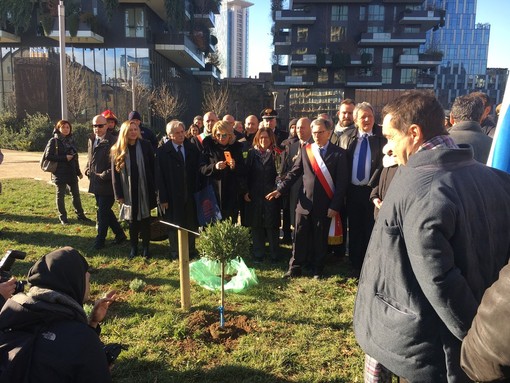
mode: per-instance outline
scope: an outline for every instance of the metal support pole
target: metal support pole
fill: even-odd
[[[62,119],[67,120],[68,118],[67,102],[66,77],[66,72],[67,68],[66,63],[65,40],[66,31],[65,28],[65,8],[64,4],[62,0],[60,0],[58,7],[59,34],[60,63],[60,82],[61,104],[61,111]]]

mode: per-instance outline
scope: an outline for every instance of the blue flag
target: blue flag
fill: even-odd
[[[509,109],[510,103],[510,81],[507,81],[506,87],[501,110],[499,116],[495,133],[490,153],[488,158],[487,165],[504,171],[510,174],[510,113]]]

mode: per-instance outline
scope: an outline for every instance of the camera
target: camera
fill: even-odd
[[[116,343],[112,343],[104,346],[104,351],[106,355],[108,364],[109,365],[113,364],[121,352],[123,350],[127,350],[127,347],[123,345]]]
[[[15,250],[8,250],[5,255],[0,261],[0,283],[8,281],[12,276],[11,272],[11,268],[14,263],[16,259],[24,259],[26,256],[26,252]],[[15,289],[14,294],[18,293],[23,292],[26,281],[16,281]]]

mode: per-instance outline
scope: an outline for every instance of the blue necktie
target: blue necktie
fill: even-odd
[[[321,157],[322,158],[324,159],[325,152],[325,148],[323,147],[319,148],[319,149]]]
[[[359,153],[357,172],[357,177],[358,181],[362,181],[365,177],[365,167],[367,152],[368,147],[368,143],[367,134],[363,134]]]
[[[183,163],[184,161],[184,157],[183,153],[181,149],[182,149],[182,145],[178,145],[177,147],[178,151],[178,153],[177,151],[179,157],[182,161]]]

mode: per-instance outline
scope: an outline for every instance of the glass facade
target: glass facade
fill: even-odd
[[[76,63],[71,66],[91,75],[86,76],[86,88],[90,100],[82,115],[83,119],[88,120],[98,113],[105,109],[113,109],[120,119],[127,116],[132,106],[132,75],[128,63],[136,62],[138,67],[135,77],[136,91],[140,92],[151,87],[149,50],[145,48],[112,48],[108,49],[68,47],[65,52],[70,63]],[[32,48],[2,48],[0,68],[3,74],[1,78],[0,95],[1,104],[5,109],[14,96],[15,73],[17,69],[28,65],[32,62],[42,62],[55,63],[59,62],[59,48],[34,47]],[[141,113],[145,113],[148,121],[148,112],[146,102],[140,99],[137,106]],[[20,80],[28,79],[29,74],[20,70],[20,74],[24,73]]]
[[[426,0],[425,5],[429,8],[445,9],[445,26],[435,31],[431,30],[427,34],[427,43],[425,49],[439,50],[444,53],[439,72],[437,76],[438,96],[445,107],[450,106],[457,96],[476,90],[485,91],[496,100],[501,97],[495,89],[492,93],[485,88],[484,81],[474,81],[479,76],[485,78],[487,66],[488,49],[490,34],[490,24],[476,22],[476,0]]]

